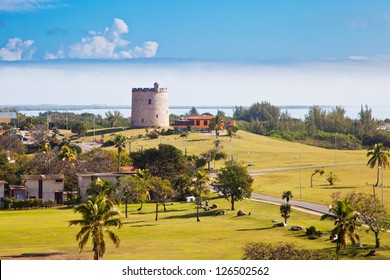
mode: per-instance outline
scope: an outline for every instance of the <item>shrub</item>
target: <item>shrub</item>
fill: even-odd
[[[306,234],[309,238],[310,239],[316,239],[323,236],[323,233],[321,231],[317,231],[317,230],[314,226],[310,226],[312,227],[306,228]]]
[[[326,260],[333,259],[332,255],[326,252],[318,250],[313,250],[303,249],[297,246],[293,243],[284,243],[272,244],[262,242],[258,243],[250,243],[244,246],[244,254],[243,259],[246,260]]]
[[[327,180],[331,186],[334,185],[335,182],[340,181],[337,175],[332,172],[329,172],[327,175],[326,181]]]
[[[116,145],[115,144],[113,140],[108,140],[104,142],[102,146],[103,147],[108,147]]]

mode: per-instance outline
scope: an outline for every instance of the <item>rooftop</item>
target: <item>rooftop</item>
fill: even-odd
[[[23,175],[20,177],[24,180],[50,180],[59,179],[63,179],[65,178],[64,175],[60,174],[55,174],[51,175]]]
[[[16,119],[17,117],[16,113],[14,112],[0,112],[0,118],[5,118]]]

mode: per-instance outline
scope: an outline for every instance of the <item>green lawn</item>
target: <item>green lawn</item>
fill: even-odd
[[[321,204],[328,205],[331,201],[331,194],[337,192],[344,194],[348,192],[360,192],[373,193],[372,182],[376,182],[376,170],[373,170],[364,165],[356,166],[324,167],[325,174],[321,176],[317,174],[313,177],[313,188],[310,187],[310,177],[315,169],[302,169],[302,200],[314,202]],[[264,194],[276,196],[281,196],[282,192],[288,190],[292,191],[294,198],[299,200],[300,188],[299,170],[276,173],[267,173],[254,176],[254,185],[253,183],[254,192]],[[330,170],[337,174],[340,180],[331,187],[326,180],[326,175]],[[390,208],[390,188],[384,188],[385,199],[384,200],[386,208]],[[378,187],[376,191],[377,196],[381,201],[382,197],[382,188]],[[390,176],[389,168],[385,172],[385,178]],[[366,182],[372,183],[367,187]]]
[[[224,216],[214,216],[212,212],[202,212],[201,222],[196,222],[194,204],[183,202],[168,206],[168,212],[160,214],[160,221],[154,221],[154,204],[146,204],[141,213],[136,211],[137,205],[131,205],[129,219],[124,219],[124,227],[116,231],[121,239],[121,245],[117,249],[110,243],[104,259],[143,259],[154,260],[177,259],[189,260],[198,259],[241,259],[243,253],[242,248],[245,243],[254,241],[277,242],[294,242],[305,248],[316,249],[333,250],[335,245],[330,242],[327,237],[333,225],[329,222],[320,221],[319,217],[297,211],[293,211],[287,228],[271,228],[273,219],[282,220],[279,215],[279,207],[250,201],[242,201],[237,203],[237,211],[230,211]],[[0,238],[1,242],[0,251],[0,259],[35,258],[25,254],[38,254],[36,259],[92,259],[91,247],[86,247],[84,252],[79,255],[75,235],[80,228],[74,227],[68,227],[67,221],[80,217],[70,209],[52,209],[12,211],[0,211]],[[322,238],[315,240],[309,240],[303,236],[303,232],[293,232],[287,229],[293,225],[299,225],[304,228],[312,225],[327,234]],[[390,234],[383,233],[381,239],[384,249],[377,252],[376,259],[390,259]],[[374,246],[373,235],[360,230],[363,245],[367,248]],[[211,199],[210,202],[218,204],[219,209],[229,210],[229,203],[223,199]],[[251,216],[236,217],[236,213],[240,208],[247,212],[251,212]],[[361,259],[368,252],[359,250],[357,256],[347,258]]]

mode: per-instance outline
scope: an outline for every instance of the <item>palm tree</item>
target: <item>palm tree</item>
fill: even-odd
[[[282,196],[283,201],[285,199],[287,203],[293,198],[292,192],[290,191],[284,191],[282,195]]]
[[[63,145],[65,146],[62,146],[59,153],[59,157],[64,161],[69,161],[73,160],[77,158],[77,152],[68,146],[67,145]]]
[[[222,130],[224,125],[224,121],[221,115],[216,115],[210,122],[209,127],[210,129],[215,131],[216,135],[217,140],[218,138],[218,131]]]
[[[377,180],[375,186],[378,186],[379,182],[379,176],[380,168],[381,168],[385,169],[389,164],[390,153],[389,150],[384,147],[382,143],[378,143],[374,145],[374,147],[369,149],[367,153],[367,157],[370,157],[367,163],[367,164],[370,168],[374,168],[377,164],[378,167],[377,174]]]
[[[114,142],[116,149],[117,147],[118,155],[118,167],[117,171],[120,172],[120,168],[121,164],[120,163],[121,157],[121,153],[126,146],[126,144],[127,138],[123,135],[119,134],[114,138]]]
[[[195,178],[194,178],[192,184],[193,182],[195,192],[198,194],[198,201],[196,209],[197,209],[197,221],[200,222],[199,213],[199,208],[202,204],[202,200],[201,197],[202,193],[207,193],[209,190],[209,188],[207,184],[209,182],[209,178],[204,172],[200,171],[198,171]]]
[[[323,175],[325,171],[322,169],[315,169],[315,170],[311,175],[311,181],[310,179],[311,183],[311,189],[313,186],[313,179],[314,175],[319,174],[320,174],[321,177]]]
[[[94,255],[94,260],[98,260],[102,258],[106,250],[106,243],[105,235],[107,234],[114,244],[118,247],[120,243],[120,239],[115,233],[110,230],[110,227],[115,227],[119,228],[123,225],[119,217],[118,219],[119,212],[113,208],[113,204],[103,196],[98,196],[90,199],[87,203],[81,204],[75,207],[75,212],[82,214],[82,219],[78,220],[73,220],[69,222],[69,226],[76,225],[80,225],[81,229],[76,236],[76,240],[79,241],[78,247],[81,252],[91,236]]]
[[[329,220],[334,221],[334,225],[336,226],[332,231],[332,235],[337,235],[337,241],[336,254],[338,258],[341,247],[345,248],[349,238],[354,245],[359,239],[358,233],[356,229],[359,225],[359,216],[358,214],[347,200],[339,200],[329,209],[329,213],[325,214],[321,216],[321,220]]]
[[[281,218],[282,216],[285,220],[285,224],[287,224],[287,221],[290,216],[291,210],[292,212],[291,207],[291,205],[287,203],[283,203],[280,207]]]
[[[228,134],[230,138],[230,142],[231,141],[234,134],[239,130],[237,126],[229,126],[227,129]]]

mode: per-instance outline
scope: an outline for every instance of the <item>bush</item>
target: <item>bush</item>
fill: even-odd
[[[309,238],[310,239],[316,239],[323,236],[323,233],[321,231],[317,231],[317,230],[314,226],[310,226],[312,227],[306,228],[306,234]]]
[[[261,243],[250,243],[244,246],[244,254],[243,259],[246,260],[326,260],[333,259],[332,255],[326,252],[318,250],[313,250],[303,249],[299,247],[292,243],[286,243],[272,244],[260,242]]]
[[[108,147],[116,145],[114,144],[116,143],[112,140],[109,140],[105,141],[102,145],[102,147]]]
[[[28,199],[24,199],[20,200],[20,199],[9,198],[5,198],[4,201],[4,205],[6,209],[10,209],[19,210],[24,209],[39,208],[43,206],[44,205],[42,199],[34,199],[32,198]]]

